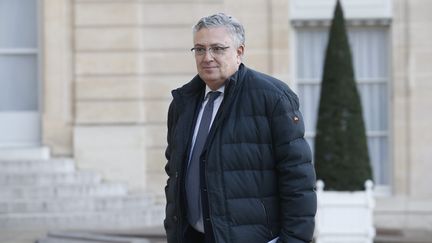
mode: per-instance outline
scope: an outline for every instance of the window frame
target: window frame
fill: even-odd
[[[13,142],[9,144],[0,144],[0,148],[14,146],[12,147],[16,147],[41,146],[43,137],[42,132],[43,131],[42,116],[44,108],[43,97],[43,92],[44,88],[43,83],[43,38],[42,34],[43,30],[43,2],[40,0],[34,0],[35,4],[35,10],[36,32],[35,30],[36,48],[24,47],[0,47],[0,56],[15,56],[34,55],[36,60],[35,68],[36,72],[35,80],[36,84],[36,109],[29,111],[7,111],[3,113],[13,114],[14,113],[29,113],[34,112],[38,114],[37,122],[38,136],[37,141],[32,142],[28,143],[17,143]]]
[[[392,195],[392,188],[394,187],[393,158],[393,124],[391,120],[393,103],[392,100],[392,84],[393,79],[391,65],[392,67],[392,61],[391,46],[392,42],[391,37],[391,28],[390,21],[380,19],[375,21],[346,20],[347,29],[359,27],[363,28],[372,27],[386,28],[387,34],[387,75],[386,79],[368,79],[356,78],[356,84],[377,83],[386,83],[387,103],[386,107],[387,111],[387,132],[373,131],[367,131],[367,138],[374,136],[387,136],[387,156],[388,181],[388,185],[379,184],[375,185],[374,190],[375,195],[379,197],[388,197]],[[321,83],[321,79],[313,80],[307,80],[299,81],[298,67],[299,63],[297,61],[298,51],[297,47],[298,33],[299,29],[319,30],[328,29],[331,21],[327,20],[315,21],[297,20],[295,21],[291,21],[290,28],[291,35],[289,39],[290,41],[290,59],[291,80],[293,80],[293,89],[299,94],[299,84],[309,84],[318,85]],[[313,132],[305,130],[305,138],[312,139],[315,137],[315,127]]]

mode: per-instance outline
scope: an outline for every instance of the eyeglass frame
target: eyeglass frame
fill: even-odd
[[[204,56],[207,52],[208,51],[212,57],[221,56],[224,54],[226,49],[230,48],[230,46],[216,46],[207,48],[203,47],[194,47],[189,50],[195,54],[195,56]],[[198,49],[203,49],[201,53],[198,53],[200,52],[196,50]],[[215,50],[216,52],[216,53],[214,52]]]

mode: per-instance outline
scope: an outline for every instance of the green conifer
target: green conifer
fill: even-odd
[[[339,1],[337,1],[330,30],[325,59],[322,82],[315,142],[315,155],[314,159],[317,173],[317,178],[323,180],[327,190],[348,191],[359,190],[363,190],[365,181],[372,178],[371,168],[368,154],[367,141],[363,119],[360,98],[357,90],[352,62],[352,58],[345,26],[345,22],[341,5]]]

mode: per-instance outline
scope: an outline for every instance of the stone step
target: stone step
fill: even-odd
[[[50,149],[47,147],[42,146],[38,147],[39,146],[32,147],[34,146],[26,147],[18,146],[6,147],[2,147],[4,146],[0,147],[0,160],[6,160],[4,159],[11,160],[33,159],[49,159],[50,157]]]
[[[52,232],[47,234],[47,238],[37,240],[37,243],[108,243],[106,242],[115,243],[151,243],[151,241],[147,239],[132,237],[126,237],[114,236],[99,234],[91,233],[69,232]]]
[[[127,190],[125,185],[117,183],[104,183],[100,184],[78,184],[64,185],[42,186],[35,186],[31,187],[25,186],[16,186],[0,187],[0,197],[3,201],[21,199],[33,200],[39,198],[67,198],[80,197],[103,196],[118,196],[127,194]]]
[[[5,186],[21,185],[32,186],[55,185],[73,184],[77,184],[81,183],[85,184],[96,183],[101,183],[101,176],[93,172],[89,171],[78,171],[74,173],[67,172],[51,173],[21,173],[6,173],[0,172],[0,187]]]
[[[45,160],[33,159],[12,160],[0,159],[0,230],[8,231],[13,230],[80,229],[113,230],[139,228],[156,225],[162,225],[165,205],[159,202],[154,195],[141,193],[130,194],[124,184],[104,182],[99,175],[92,172],[76,170],[73,159],[49,159]]]
[[[34,200],[22,200],[0,201],[0,214],[27,213],[47,213],[66,212],[64,213],[73,212],[93,212],[114,211],[129,210],[134,209],[141,210],[153,205],[154,201],[153,197],[149,195],[126,195],[128,196],[104,197],[95,197],[73,198],[74,199],[66,198],[59,198],[54,200],[50,199]]]
[[[377,235],[374,240],[374,243],[432,243],[432,231],[426,229],[406,229],[402,230],[398,229],[377,229]]]
[[[30,229],[35,230],[39,228],[60,229],[78,229],[111,230],[115,230],[136,228],[140,228],[150,226],[162,225],[163,221],[162,217],[155,217],[161,215],[163,208],[162,206],[149,206],[139,210],[127,210],[108,212],[93,212],[51,213],[38,213],[6,214],[0,214],[0,228],[4,230],[11,229]]]
[[[0,170],[2,174],[19,173],[60,173],[75,172],[75,167],[73,159],[64,159],[60,159],[38,160],[0,160]]]

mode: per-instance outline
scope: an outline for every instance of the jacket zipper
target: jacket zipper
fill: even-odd
[[[270,222],[269,217],[267,211],[267,210],[263,201],[264,200],[260,200],[260,202],[264,211],[266,219],[267,228],[269,232],[271,239],[273,239],[274,235],[273,237],[273,233],[270,226]]]

